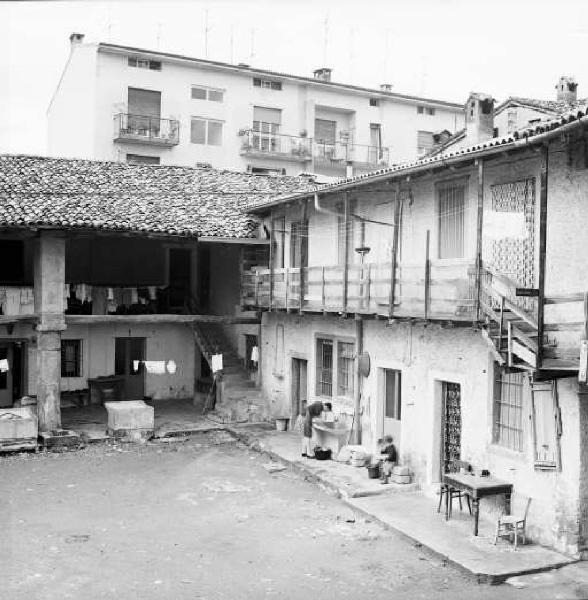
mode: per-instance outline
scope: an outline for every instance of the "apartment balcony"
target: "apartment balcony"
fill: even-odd
[[[289,161],[304,162],[310,161],[312,157],[312,140],[308,138],[304,137],[262,132],[251,130],[246,130],[241,132],[240,136],[242,140],[240,155],[256,158],[270,158]]]
[[[114,142],[120,142],[142,144],[171,147],[179,144],[179,121],[171,119],[164,119],[157,117],[136,115],[123,113],[120,113],[114,116]]]
[[[349,142],[337,142],[319,141],[315,140],[313,143],[313,153],[315,169],[320,169],[337,173],[344,173],[348,164],[351,163],[356,170],[365,171],[370,171],[389,166],[389,148],[385,147],[373,146],[357,144]]]
[[[256,268],[243,272],[241,290],[243,308],[247,310],[294,310],[302,312],[377,315],[390,318],[417,318],[471,322],[476,319],[475,267],[473,262],[468,260],[451,261],[430,261],[428,268],[422,263],[404,263],[397,265],[394,277],[394,292],[392,296],[392,264],[380,264],[352,265],[346,269],[342,266],[316,266],[303,268],[275,269],[270,275],[270,269]]]

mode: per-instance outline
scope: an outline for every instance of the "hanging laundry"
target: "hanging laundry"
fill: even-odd
[[[9,364],[7,359],[0,359],[0,372],[3,373],[7,372],[9,369]]]
[[[165,374],[166,370],[166,366],[165,361],[142,361],[148,374]]]
[[[107,289],[107,300],[110,301],[114,301],[114,289],[110,287],[108,288]]]
[[[67,305],[67,300],[69,299],[71,291],[70,288],[70,284],[65,284],[63,290],[63,297],[65,305]]]
[[[253,346],[251,352],[251,356],[250,358],[252,362],[257,363],[259,362],[259,350],[258,346]]]
[[[134,372],[138,372],[142,361],[138,360],[133,360],[133,370]]]
[[[174,360],[169,360],[166,366],[168,374],[175,374],[177,369],[177,366]]]
[[[20,288],[6,288],[6,309],[5,314],[10,315],[16,315],[20,314]]]
[[[215,373],[222,370],[223,368],[223,355],[221,354],[214,354],[216,355],[212,355],[212,360],[211,358],[212,366],[212,372]]]
[[[138,292],[137,288],[131,288],[131,304],[138,304]]]
[[[149,286],[148,289],[149,299],[152,300],[156,300],[157,296],[157,287],[155,286]]]

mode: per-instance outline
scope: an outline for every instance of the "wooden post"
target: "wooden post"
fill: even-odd
[[[304,201],[302,212],[302,218],[301,231],[299,232],[300,246],[300,263],[299,286],[299,312],[301,315],[304,302],[304,272],[307,268],[308,260],[308,201]]]
[[[484,164],[483,159],[478,159],[478,172],[477,217],[477,236],[476,240],[477,244],[476,253],[476,281],[475,285],[476,303],[476,321],[480,321],[480,305],[481,283],[482,261],[482,240],[483,218],[484,196]]]
[[[583,338],[584,340],[588,340],[588,292],[584,292],[583,305],[584,323],[583,332]]]
[[[391,274],[390,281],[389,304],[389,318],[393,318],[395,297],[396,273],[398,248],[400,231],[399,232],[400,224],[401,205],[400,192],[400,187],[398,184],[396,195],[396,202],[394,214],[394,221],[393,236],[391,254]]]
[[[255,307],[258,308],[259,306],[259,274],[256,270],[254,273],[254,297]]]
[[[498,336],[498,347],[497,349],[499,353],[502,348],[502,334],[504,323],[504,316],[505,300],[504,296],[501,296],[500,317],[499,329]]]
[[[290,269],[288,268],[284,268],[283,270],[284,272],[285,296],[284,300],[286,312],[288,310],[289,306],[288,307],[289,297],[289,291],[290,279],[289,275]]]
[[[325,268],[323,265],[321,268],[321,302],[323,313],[325,310]]]
[[[424,311],[424,318],[427,319],[429,315],[430,301],[430,230],[426,230],[426,249],[425,272],[425,288]]]
[[[542,147],[540,177],[539,227],[539,263],[538,286],[537,315],[538,332],[537,333],[537,369],[541,368],[543,360],[544,316],[545,282],[546,252],[547,220],[548,176],[549,146],[546,144]]]
[[[273,305],[274,277],[274,248],[275,244],[274,237],[274,230],[273,226],[274,222],[273,215],[273,211],[270,215],[270,237],[269,260],[269,309],[271,312]]]
[[[342,312],[347,313],[348,285],[348,280],[349,260],[348,262],[350,240],[349,229],[349,208],[348,193],[345,191],[344,204],[344,228],[345,232],[344,241],[344,246],[345,254],[344,261],[343,284]]]

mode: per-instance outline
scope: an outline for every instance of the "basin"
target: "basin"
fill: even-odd
[[[318,446],[331,449],[334,456],[339,452],[340,448],[347,444],[351,429],[345,423],[339,422],[325,422],[321,420],[317,420],[313,422],[313,439]]]

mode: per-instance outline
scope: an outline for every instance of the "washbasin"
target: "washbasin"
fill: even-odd
[[[351,430],[346,424],[339,422],[334,422],[314,421],[313,424],[313,428],[322,431],[336,435],[347,433]]]

